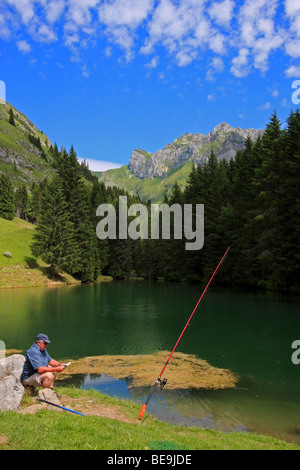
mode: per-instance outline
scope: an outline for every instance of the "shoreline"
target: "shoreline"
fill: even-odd
[[[31,268],[22,264],[16,265],[8,265],[0,268],[0,290],[29,288],[32,287],[42,287],[51,288],[72,286],[79,285],[83,285],[83,283],[70,275],[65,273],[60,273],[56,275],[51,274],[48,267],[38,265],[37,267]],[[94,283],[103,282],[109,282],[113,280],[113,278],[109,276],[104,276],[100,275]]]

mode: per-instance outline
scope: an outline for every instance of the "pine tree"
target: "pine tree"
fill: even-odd
[[[227,172],[227,166],[219,163],[214,151],[212,150],[207,163],[203,172],[204,178],[204,185],[207,187],[203,189],[204,195],[204,212],[205,216],[204,227],[205,232],[203,254],[203,272],[205,279],[209,276],[220,257],[220,253],[224,252],[228,245],[224,235],[221,216],[223,207],[227,203],[229,182]],[[220,275],[218,279],[220,280]]]
[[[42,185],[36,185],[34,183],[31,189],[31,196],[29,204],[29,218],[30,222],[36,224],[38,220],[41,211],[42,191]]]
[[[83,281],[90,281],[94,279],[96,275],[97,251],[97,238],[90,215],[90,207],[89,194],[81,177],[80,172],[80,167],[74,147],[72,146],[69,154],[64,150],[62,152],[58,167],[58,173],[61,181],[63,194],[74,230],[74,238],[75,260],[76,269],[72,274],[77,275]]]
[[[27,220],[28,216],[28,203],[29,201],[27,189],[25,185],[26,184],[21,184],[19,188],[17,190],[15,194],[15,198],[16,210],[17,216],[24,220]]]
[[[8,220],[12,220],[15,215],[15,208],[13,188],[8,176],[2,173],[0,176],[0,217]]]
[[[16,126],[15,120],[14,117],[13,109],[11,108],[10,107],[9,114],[9,121],[8,119],[9,124],[14,125],[12,126]]]
[[[284,156],[283,137],[284,133],[281,129],[281,125],[275,111],[272,115],[260,142],[261,160],[260,168],[257,173],[257,180],[260,191],[258,202],[262,219],[261,230],[258,241],[259,254],[258,256],[260,275],[259,285],[269,289],[276,289],[283,285],[280,263],[279,247],[281,242],[279,226],[279,213],[281,177],[282,164]]]
[[[261,213],[257,208],[257,187],[254,182],[258,165],[256,148],[249,136],[246,140],[243,151],[237,151],[235,161],[230,163],[230,177],[231,181],[229,202],[223,210],[223,222],[224,231],[227,235],[231,249],[231,255],[226,265],[230,268],[233,283],[257,286],[257,267],[256,254],[257,239],[260,228],[260,218],[257,216]]]
[[[300,228],[300,195],[299,191],[300,183],[300,111],[291,112],[287,122],[287,128],[284,134],[284,156],[281,167],[281,183],[278,189],[278,228],[280,235],[280,243],[277,249],[279,260],[279,265],[281,284],[281,288],[288,292],[300,293],[300,259],[299,250]]]
[[[74,230],[63,194],[62,186],[59,178],[55,177],[51,183],[45,186],[42,200],[40,217],[33,238],[33,242],[31,246],[33,255],[40,258],[48,264],[50,264],[53,272],[64,271],[70,273],[74,272],[75,267],[76,255],[74,247]]]

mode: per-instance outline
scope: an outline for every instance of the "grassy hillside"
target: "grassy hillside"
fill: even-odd
[[[47,136],[41,131],[23,114],[9,104],[0,104],[0,171],[4,172],[9,175],[14,186],[18,186],[22,183],[28,184],[37,183],[49,177],[54,173],[53,164],[49,151],[51,143]],[[40,138],[41,149],[28,140],[29,134],[37,139]],[[9,112],[12,107],[16,126],[9,123]]]
[[[74,283],[79,282],[70,276],[64,273],[59,276],[54,277],[50,272],[46,265],[40,260],[34,258],[31,252],[30,245],[31,244],[35,226],[21,219],[16,218],[12,221],[5,220],[0,218],[0,288],[23,287],[36,286],[59,285]],[[4,256],[5,251],[12,253],[12,259]]]
[[[0,269],[6,266],[15,265],[28,265],[28,261],[32,258],[32,254],[30,248],[34,229],[34,225],[20,219],[16,218],[12,221],[5,220],[0,218]],[[10,259],[6,258],[2,253],[9,251],[14,256]]]
[[[188,163],[184,165],[170,170],[166,178],[144,179],[137,177],[130,171],[126,165],[118,169],[114,169],[103,172],[98,179],[103,182],[108,186],[116,186],[129,192],[129,193],[138,194],[143,201],[150,200],[154,203],[157,202],[161,202],[165,194],[169,194],[176,181],[180,185],[182,189],[184,188],[192,167],[192,163]]]

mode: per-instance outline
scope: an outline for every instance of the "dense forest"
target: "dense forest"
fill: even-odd
[[[32,247],[33,255],[42,259],[56,271],[64,271],[77,277],[84,282],[95,281],[101,273],[121,279],[137,276],[152,279],[162,278],[171,281],[191,281],[204,282],[208,279],[228,246],[232,248],[216,280],[220,285],[250,288],[258,288],[280,292],[300,294],[300,265],[299,254],[300,220],[300,111],[291,112],[283,129],[275,111],[271,117],[263,135],[255,143],[248,138],[242,151],[237,152],[235,159],[219,161],[212,150],[206,165],[192,168],[184,191],[175,183],[170,197],[165,196],[164,203],[171,205],[204,204],[204,247],[197,251],[187,251],[185,247],[186,239],[151,239],[150,233],[148,239],[99,239],[96,234],[96,227],[99,221],[95,211],[100,204],[109,203],[114,205],[118,219],[119,196],[127,195],[129,205],[140,202],[138,197],[131,196],[116,187],[107,188],[94,177],[86,165],[79,165],[74,147],[68,152],[64,149],[59,152],[56,146],[50,148],[57,172],[54,179],[32,187],[30,193],[22,184],[15,193],[8,177],[2,174],[0,178],[0,217],[11,219],[16,215],[37,224]],[[150,218],[150,200],[147,204]]]

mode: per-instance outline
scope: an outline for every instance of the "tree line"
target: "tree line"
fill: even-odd
[[[243,150],[237,152],[235,159],[219,161],[213,151],[204,165],[192,168],[184,191],[176,182],[169,196],[165,195],[163,202],[169,205],[178,204],[183,208],[185,204],[204,204],[204,247],[197,251],[186,251],[185,246],[186,240],[175,239],[173,233],[174,221],[171,217],[171,239],[151,239],[150,232],[148,239],[98,239],[96,233],[96,227],[99,221],[95,211],[100,204],[109,203],[115,207],[118,228],[119,208],[119,197],[126,194],[129,205],[140,202],[139,198],[115,187],[107,188],[93,176],[85,163],[80,165],[73,146],[68,153],[65,149],[59,151],[56,145],[50,149],[56,171],[54,179],[32,187],[29,195],[22,184],[15,193],[7,176],[0,174],[0,217],[12,219],[16,214],[36,224],[32,253],[51,265],[54,271],[64,271],[77,277],[84,282],[93,281],[101,274],[110,275],[117,279],[139,276],[148,279],[165,279],[171,281],[207,281],[227,247],[231,247],[229,254],[219,273],[216,282],[225,286],[256,288],[300,294],[299,250],[300,212],[299,184],[300,166],[300,111],[291,112],[284,129],[274,111],[262,136],[255,143],[248,136]],[[147,202],[149,221],[151,216],[151,202]],[[195,209],[192,217],[195,225]]]

